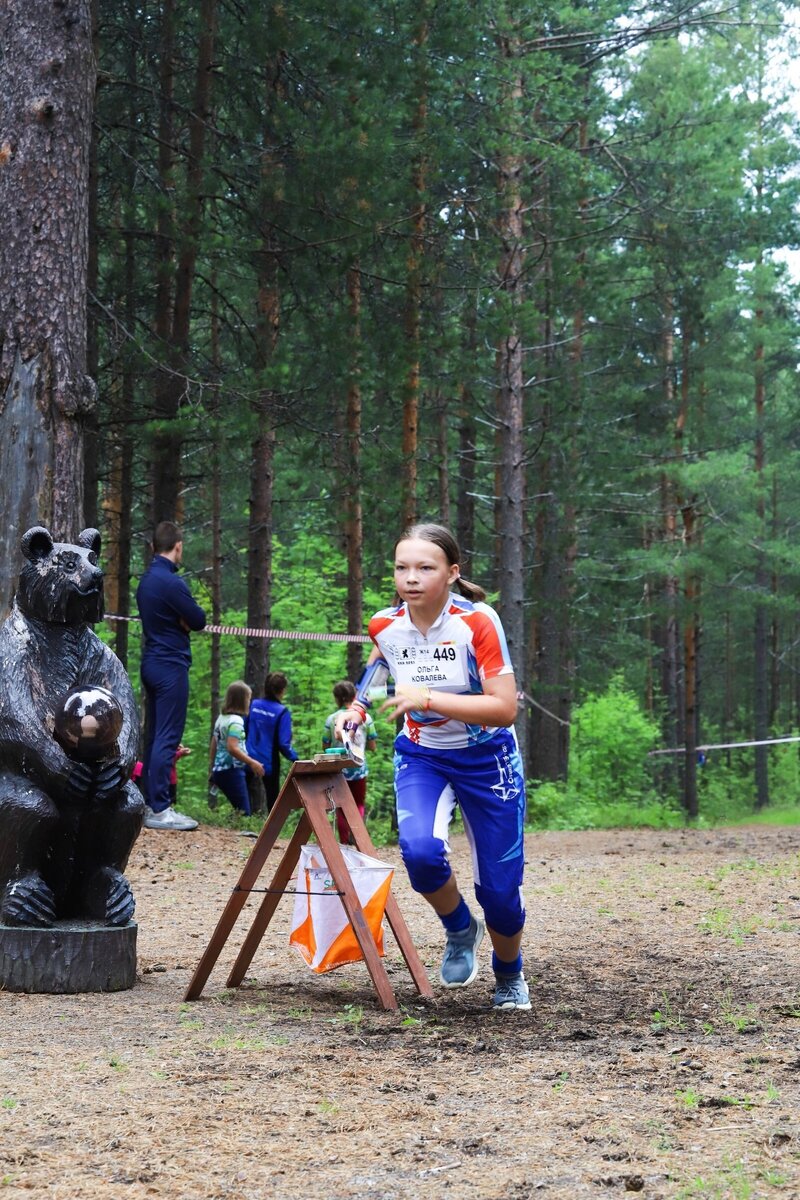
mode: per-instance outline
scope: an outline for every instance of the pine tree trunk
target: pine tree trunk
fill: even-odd
[[[754,740],[765,740],[769,735],[769,622],[766,601],[769,589],[769,575],[764,551],[760,548],[756,551],[754,637]],[[759,339],[755,351],[755,468],[757,483],[756,515],[761,538],[766,535],[766,507],[763,493],[765,458],[764,433],[765,384],[764,375],[764,343]],[[760,810],[769,805],[768,746],[755,746],[756,808]],[[756,326],[763,324],[763,309],[758,307],[755,314]]]
[[[284,53],[281,44],[283,29],[279,11],[271,6],[267,15],[267,28],[271,30],[274,48],[269,57],[265,77],[263,150],[261,163],[262,219],[260,233],[261,242],[256,261],[258,288],[257,315],[257,365],[264,385],[256,403],[256,427],[251,449],[248,555],[247,623],[253,628],[269,628],[272,594],[274,457],[276,440],[271,392],[266,386],[266,375],[277,348],[281,325],[281,300],[278,266],[278,247],[274,221],[274,197],[280,191],[282,167],[275,157],[275,147],[280,143],[275,122],[283,99],[282,68]],[[246,642],[245,679],[256,694],[261,695],[270,660],[269,638],[251,637]]]
[[[770,592],[772,600],[772,615],[770,623],[769,646],[770,676],[768,725],[771,730],[775,729],[779,721],[781,708],[781,687],[780,626],[778,616],[778,599],[780,592],[780,580],[777,572],[773,570],[770,576]],[[773,541],[776,545],[779,536],[778,505],[778,474],[774,471],[772,479],[772,498],[771,529]]]
[[[477,424],[475,416],[475,401],[470,384],[470,374],[474,361],[476,342],[476,316],[474,304],[470,303],[466,319],[466,359],[468,366],[459,388],[458,407],[458,467],[456,509],[456,535],[461,554],[461,568],[464,576],[470,578],[472,557],[475,545],[475,491],[478,454],[477,447]]]
[[[698,726],[697,697],[697,651],[698,645],[697,584],[695,574],[691,572],[686,582],[685,595],[687,606],[687,614],[684,626],[684,713],[685,747],[683,777],[683,803],[688,818],[696,818],[699,814],[699,807],[697,787],[697,730]],[[687,555],[694,551],[696,516],[694,502],[684,506],[682,510],[685,543]]]
[[[91,299],[97,295],[99,254],[97,217],[98,213],[98,162],[97,129],[93,121],[90,146],[89,171],[87,283],[88,298],[87,317],[87,373],[92,380],[99,379],[99,332],[98,309]],[[98,463],[100,434],[96,407],[87,417],[84,434],[84,511],[83,520],[87,527],[98,527]],[[98,48],[97,25],[98,21],[97,0],[92,0],[91,9],[93,49],[97,61]]]
[[[351,364],[346,403],[345,462],[342,477],[344,485],[344,534],[347,569],[347,633],[362,635],[364,626],[363,601],[363,516],[361,482],[361,437],[362,403],[360,376],[361,346],[361,279],[360,266],[356,261],[347,271],[347,291],[350,334]],[[358,680],[363,660],[363,649],[359,643],[351,642],[347,646],[347,675],[353,681]]]
[[[31,525],[46,524],[58,538],[74,538],[83,524],[84,423],[93,410],[96,389],[86,370],[86,300],[90,145],[95,78],[90,1],[76,0],[67,7],[42,0],[7,0],[0,8],[0,211],[3,215],[3,235],[0,241],[0,499],[0,612],[7,612],[19,564],[19,537]]]
[[[259,401],[256,435],[252,444],[249,513],[248,558],[247,625],[254,628],[269,628],[272,590],[272,504],[273,498],[275,434],[272,426],[269,399],[264,394]],[[260,695],[269,666],[269,639],[262,637],[248,637],[246,645],[245,681]]]
[[[682,718],[684,751],[683,770],[683,804],[688,817],[696,818],[699,813],[697,786],[697,742],[698,720],[697,693],[697,658],[699,634],[699,581],[693,565],[687,575],[684,587],[686,613],[683,624],[683,714]],[[690,352],[692,333],[688,316],[684,312],[681,325],[682,360],[681,365],[680,399],[674,439],[676,461],[684,455],[684,439],[689,413],[691,367]],[[697,529],[696,496],[680,503],[683,522],[683,541],[687,555],[691,561],[695,548]]]
[[[762,273],[764,254],[759,244],[755,259],[754,279],[755,283],[754,328],[755,345],[754,358],[754,466],[756,478],[756,499],[757,541],[761,543],[767,539],[765,484],[765,360],[764,327],[765,321]],[[769,623],[767,609],[769,575],[765,552],[760,547],[756,553],[755,576],[754,657],[754,740],[765,740],[769,735]],[[764,210],[763,134],[764,105],[763,88],[764,43],[763,31],[760,27],[757,34],[759,75],[758,80],[759,114],[757,132],[758,159],[755,207],[758,220],[758,237]],[[769,805],[768,746],[755,746],[756,809],[760,810]]]
[[[175,274],[173,307],[169,346],[170,370],[160,373],[156,399],[157,414],[163,425],[153,440],[153,520],[179,520],[182,512],[181,491],[183,435],[176,419],[184,402],[189,356],[189,343],[193,293],[205,201],[203,182],[205,167],[206,139],[210,118],[217,11],[217,0],[201,0],[198,22],[199,38],[193,107],[188,119],[189,143],[186,177],[186,198],[181,217],[180,241]]]
[[[449,407],[447,397],[440,392],[437,396],[435,407],[437,422],[437,465],[438,487],[438,512],[440,520],[445,526],[450,527],[450,481],[449,458]]]
[[[498,431],[500,446],[498,469],[497,527],[499,542],[498,580],[500,596],[500,611],[518,684],[522,686],[525,678],[524,549],[525,518],[524,385],[523,344],[518,314],[525,297],[524,205],[521,188],[522,160],[518,153],[510,152],[499,155],[499,189],[501,210],[497,219],[502,248],[498,269],[498,285],[506,304],[505,310],[508,329],[499,342],[497,360],[499,381],[498,402]],[[510,75],[503,107],[511,124],[516,125],[524,91],[522,76],[515,62],[519,55],[518,38],[514,36],[500,39],[500,49]],[[525,709],[520,707],[517,725],[522,761],[526,762],[527,740]]]
[[[156,234],[156,261],[154,329],[161,356],[168,360],[172,334],[172,315],[174,284],[175,225],[174,198],[174,164],[175,0],[161,0],[159,79],[158,175],[160,201],[157,211]],[[151,522],[154,527],[162,519],[177,520],[177,501],[169,496],[173,483],[177,493],[180,462],[168,461],[171,443],[168,435],[155,432],[150,449],[151,491]],[[154,414],[158,422],[171,420],[168,372],[160,372],[155,379]],[[163,471],[167,478],[160,478]]]
[[[220,625],[222,617],[222,459],[224,451],[223,436],[223,425],[220,419],[220,391],[215,381],[209,406],[211,445],[210,477],[211,539],[211,567],[210,590],[212,625]],[[221,706],[221,649],[220,634],[211,634],[210,665],[210,737]],[[211,325],[211,356],[213,376],[216,382],[221,373],[221,360],[219,334],[218,291],[214,274],[212,280]]]
[[[424,0],[421,6],[423,14],[414,38],[414,45],[420,65],[418,72],[418,88],[412,128],[419,149],[413,166],[411,179],[414,209],[409,247],[404,320],[407,368],[403,402],[402,471],[401,521],[403,529],[415,522],[418,514],[418,435],[421,373],[420,358],[421,297],[425,231],[427,214],[425,202],[425,157],[422,149],[427,121],[427,78],[424,49],[428,36],[428,27],[425,14],[427,5]]]
[[[667,744],[674,747],[683,742],[683,719],[679,691],[679,646],[677,609],[679,588],[679,580],[668,570],[664,583],[663,592],[664,614],[662,668],[662,692],[665,704]],[[674,406],[674,311],[672,297],[667,293],[663,298],[661,356],[663,376],[662,383],[665,412],[672,413]],[[677,505],[674,482],[665,471],[661,478],[661,512],[663,540],[671,548],[677,539]]]

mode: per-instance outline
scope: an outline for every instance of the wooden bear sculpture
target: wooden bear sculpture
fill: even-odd
[[[144,802],[130,778],[138,744],[139,724],[133,691],[123,665],[88,625],[103,617],[103,573],[97,563],[101,540],[96,529],[83,530],[75,544],[54,543],[48,530],[37,526],[25,532],[20,545],[25,558],[12,611],[0,629],[0,924],[48,927],[58,920],[86,919],[116,926],[127,924],[134,912],[134,897],[123,872],[143,821]],[[57,739],[56,716],[68,693],[77,688],[106,688],[123,712],[119,734],[102,757],[86,757]]]

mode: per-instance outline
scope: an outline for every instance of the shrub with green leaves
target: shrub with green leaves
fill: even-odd
[[[661,737],[657,723],[643,712],[636,696],[625,688],[620,679],[614,678],[605,693],[589,695],[573,713],[570,764],[570,783],[587,800],[594,804],[612,804],[620,801],[639,802],[652,792],[651,761],[647,759],[648,752],[657,746]]]

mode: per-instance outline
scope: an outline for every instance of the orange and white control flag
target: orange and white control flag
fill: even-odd
[[[301,848],[296,884],[296,893],[290,941],[314,972],[323,973],[345,964],[363,960],[363,955],[332,877],[318,845],[306,845]],[[379,955],[383,956],[383,916],[394,870],[392,866],[343,844],[340,848]]]

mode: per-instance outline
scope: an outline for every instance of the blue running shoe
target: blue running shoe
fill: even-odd
[[[496,975],[496,989],[493,997],[492,1006],[494,1010],[531,1010],[531,1005],[528,986],[521,971],[518,975],[510,976]]]
[[[478,970],[477,952],[485,933],[485,923],[472,915],[469,927],[463,931],[447,934],[447,941],[440,971],[440,982],[447,988],[463,987],[471,983],[476,977]]]

